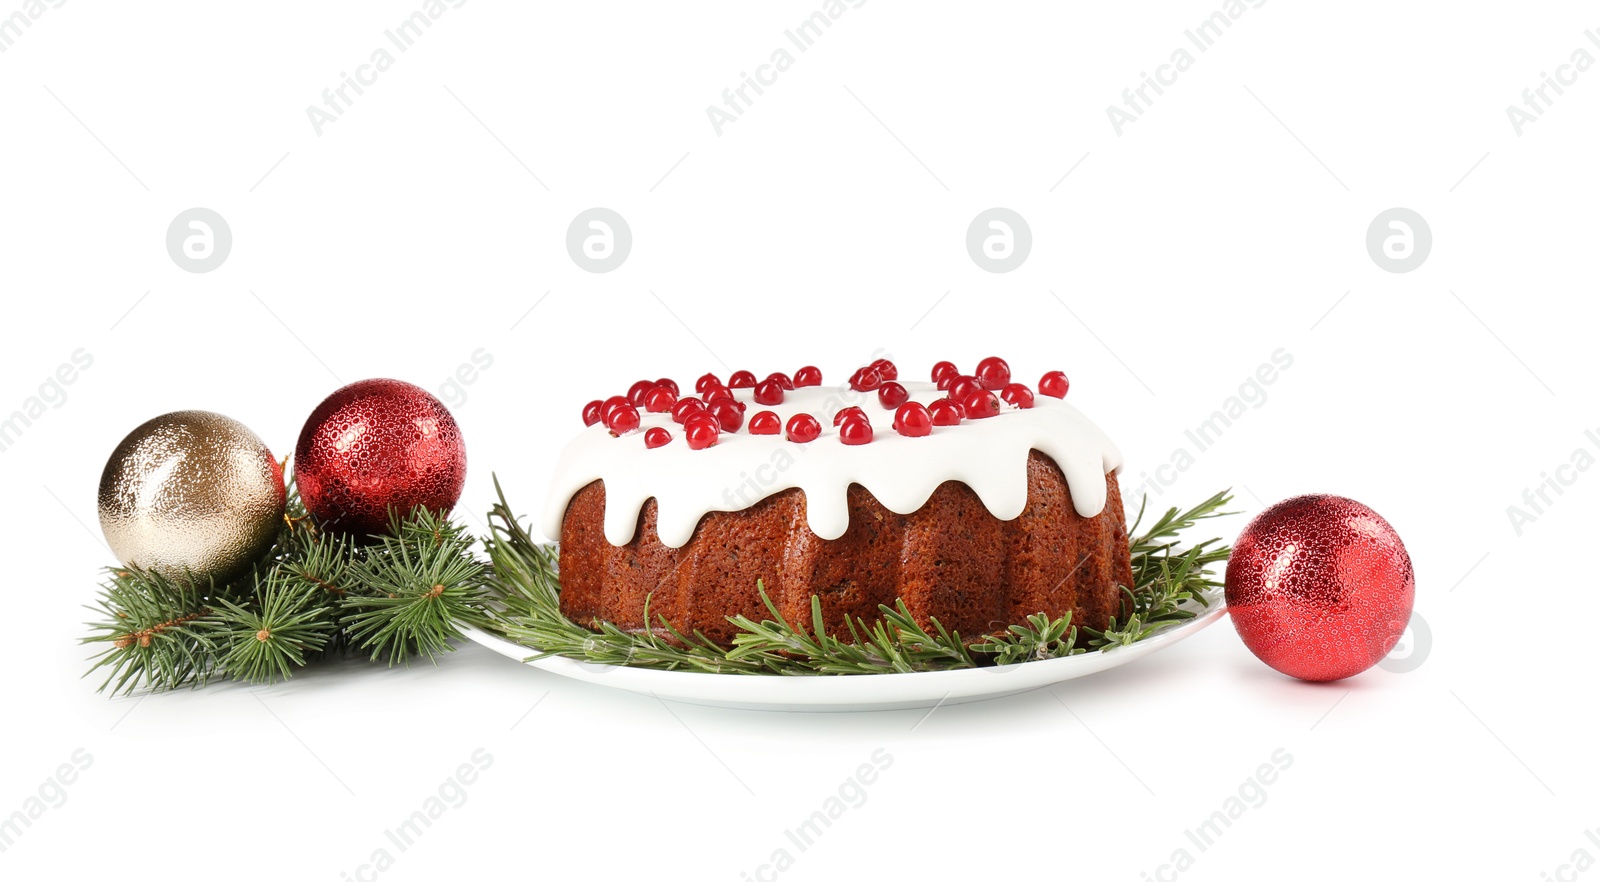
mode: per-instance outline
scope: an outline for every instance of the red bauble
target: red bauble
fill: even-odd
[[[1373,510],[1355,500],[1329,495],[1307,495],[1280,502],[1258,515],[1243,531],[1231,554],[1226,573],[1226,598],[1230,616],[1245,645],[1267,665],[1285,674],[1308,681],[1332,681],[1359,674],[1382,660],[1394,648],[1411,616],[1414,597],[1414,571],[1408,554],[1395,530]]]
[[[361,536],[386,532],[391,508],[404,516],[419,505],[446,514],[459,498],[466,476],[466,453],[461,433],[449,410],[435,397],[417,386],[390,379],[371,379],[350,384],[334,392],[313,411],[300,433],[294,459],[294,477],[305,506],[326,529]]]

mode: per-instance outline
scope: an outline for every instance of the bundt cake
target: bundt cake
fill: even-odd
[[[660,628],[660,620],[728,646],[737,631],[727,617],[771,618],[757,593],[759,582],[788,621],[811,625],[811,597],[819,597],[826,629],[844,634],[846,617],[872,622],[899,598],[925,627],[932,618],[970,642],[1041,612],[1056,618],[1071,610],[1074,624],[1102,629],[1121,609],[1123,586],[1132,586],[1127,531],[1116,476],[1122,458],[1107,436],[1066,401],[1066,377],[1053,371],[1034,390],[1010,381],[1006,363],[991,357],[970,377],[941,361],[931,383],[900,382],[894,365],[882,359],[854,373],[847,385],[823,386],[816,367],[761,380],[742,370],[724,382],[708,374],[685,396],[671,380],[639,381],[624,395],[589,403],[583,415],[588,426],[560,457],[545,515],[544,531],[558,538],[562,613],[588,627],[604,620],[624,629]]]

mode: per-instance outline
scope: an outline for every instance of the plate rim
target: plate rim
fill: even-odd
[[[1228,614],[1223,590],[1219,587],[1205,593],[1208,606],[1193,605],[1197,613],[1192,619],[1171,623],[1137,643],[1089,653],[1001,666],[900,673],[771,675],[658,669],[586,662],[562,656],[529,659],[536,650],[474,625],[463,625],[463,635],[477,644],[526,666],[571,679],[668,700],[733,708],[776,710],[862,710],[913,707],[987,699],[1035,689],[1120,666],[1174,644],[1215,623]]]

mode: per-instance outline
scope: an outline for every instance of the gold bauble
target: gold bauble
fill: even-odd
[[[242,572],[269,550],[285,515],[286,494],[282,468],[259,437],[238,421],[207,411],[179,411],[154,418],[138,427],[118,445],[106,465],[99,485],[98,508],[102,530],[113,552],[124,565],[146,569],[178,581],[224,580]]]

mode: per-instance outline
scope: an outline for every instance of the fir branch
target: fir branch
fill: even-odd
[[[349,570],[355,556],[350,540],[345,537],[328,537],[304,542],[296,553],[287,555],[281,560],[278,569],[286,576],[296,581],[300,586],[314,588],[334,599],[344,598],[349,590]]]
[[[698,634],[684,635],[658,615],[659,626],[632,632],[600,620],[585,627],[561,614],[556,547],[538,544],[517,520],[496,479],[499,500],[490,513],[490,536],[485,539],[493,567],[489,584],[499,602],[492,612],[494,630],[537,651],[529,660],[558,655],[591,663],[703,672],[788,675],[898,673],[975,667],[982,664],[1014,664],[1115,648],[1143,640],[1167,626],[1194,617],[1196,606],[1207,607],[1220,584],[1211,569],[1227,560],[1230,548],[1213,538],[1179,551],[1179,536],[1206,519],[1221,516],[1230,497],[1225,491],[1186,511],[1168,510],[1149,530],[1129,542],[1134,585],[1125,587],[1124,613],[1103,631],[1074,626],[1069,614],[1054,619],[1038,613],[998,634],[985,635],[970,645],[934,619],[922,628],[901,599],[894,607],[880,606],[877,621],[846,620],[846,634],[826,634],[819,598],[812,596],[810,623],[788,621],[758,582],[757,591],[770,618],[728,617],[739,630],[727,649]],[[644,620],[650,621],[647,598]]]
[[[472,552],[477,541],[461,527],[421,506],[408,518],[391,517],[391,532],[366,549],[346,573],[351,589],[340,602],[352,644],[375,660],[384,656],[391,665],[418,654],[434,662],[440,653],[454,650],[449,641],[460,636],[460,624],[488,624],[484,609],[485,566]]]
[[[219,663],[228,676],[252,683],[269,683],[289,678],[293,668],[306,666],[308,653],[316,653],[332,640],[337,629],[334,604],[326,592],[315,585],[304,583],[280,568],[258,585],[252,603],[245,605],[222,598],[214,618],[220,638],[227,647]]]
[[[90,623],[91,634],[81,640],[87,644],[106,644],[104,649],[90,658],[95,662],[85,676],[105,668],[108,674],[99,688],[113,693],[131,692],[141,687],[163,690],[188,684],[203,685],[215,667],[217,648],[208,617],[212,614],[205,591],[168,580],[158,574],[131,568],[112,568],[101,598],[93,608],[103,614],[102,620]]]
[[[271,550],[245,573],[226,583],[183,584],[140,569],[114,568],[94,608],[98,616],[82,643],[103,645],[88,673],[107,669],[101,691],[165,690],[225,676],[257,683],[286,679],[296,668],[354,647],[394,663],[419,653],[431,659],[447,649],[463,623],[484,624],[484,564],[472,552],[476,540],[446,517],[421,509],[391,523],[392,534],[366,544],[323,532],[305,509],[291,481],[283,524]]]

